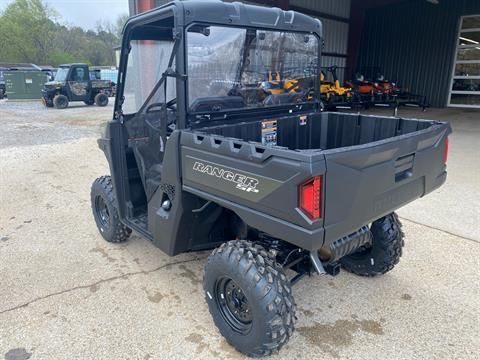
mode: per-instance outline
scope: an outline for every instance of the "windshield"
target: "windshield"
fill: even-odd
[[[195,25],[188,30],[187,38],[189,107],[192,112],[216,111],[234,108],[250,108],[309,102],[314,100],[314,87],[317,70],[318,38],[311,34],[261,30],[216,26],[203,26]]]
[[[57,81],[62,82],[66,80],[68,73],[69,68],[59,68],[55,76],[55,81]]]

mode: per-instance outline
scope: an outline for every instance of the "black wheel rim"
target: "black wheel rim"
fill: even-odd
[[[253,315],[248,300],[243,291],[233,280],[227,277],[223,277],[216,280],[215,291],[215,299],[223,319],[233,330],[241,334],[246,334],[251,330],[253,319]]]
[[[110,225],[110,216],[108,208],[106,203],[103,198],[104,197],[98,196],[97,196],[95,200],[95,209],[98,221],[100,225],[100,229],[102,232],[107,231]]]

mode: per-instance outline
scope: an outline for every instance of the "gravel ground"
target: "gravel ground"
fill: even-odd
[[[0,100],[0,108],[2,135],[0,138],[0,148],[14,147],[36,145],[50,143],[61,143],[81,138],[88,137],[98,136],[101,124],[112,118],[113,110],[113,98],[110,98],[110,104],[102,108],[95,106],[88,106],[81,102],[74,102],[70,104],[69,108],[62,110],[44,107],[41,101],[33,102]]]
[[[111,109],[81,106],[60,111],[42,109],[38,104],[0,102],[0,125],[3,131],[0,141],[0,353],[7,360],[18,359],[239,359],[244,358],[225,343],[212,323],[201,287],[202,271],[207,253],[185,254],[171,259],[145,240],[135,236],[126,244],[114,245],[102,241],[91,216],[89,194],[90,184],[97,176],[108,173],[108,166],[96,143],[99,124],[111,118]],[[427,113],[403,112],[404,116],[455,117],[449,164],[450,178],[444,188],[400,210],[406,234],[405,252],[401,262],[392,272],[380,278],[365,279],[343,272],[335,278],[314,276],[303,280],[294,287],[298,310],[297,330],[287,346],[274,359],[337,359],[364,359],[381,358],[404,359],[477,359],[480,347],[480,287],[479,283],[480,241],[478,233],[480,180],[478,143],[480,128],[468,119],[478,117],[478,113]]]

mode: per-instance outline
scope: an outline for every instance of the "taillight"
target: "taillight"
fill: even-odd
[[[300,186],[299,189],[299,207],[312,219],[317,219],[321,218],[322,214],[321,208],[322,204],[322,184],[323,176],[316,176]]]
[[[448,136],[445,140],[445,146],[444,159],[444,163],[446,164],[448,159],[449,143]]]

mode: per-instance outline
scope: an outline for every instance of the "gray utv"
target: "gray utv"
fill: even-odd
[[[203,285],[205,298],[214,322],[220,332],[235,349],[249,356],[264,356],[281,349],[292,335],[297,314],[291,285],[307,274],[337,274],[341,268],[362,276],[376,276],[390,271],[399,261],[404,243],[402,228],[394,210],[440,187],[446,180],[447,135],[451,132],[448,123],[321,111],[319,70],[321,62],[322,26],[318,20],[293,11],[208,0],[174,2],[129,19],[124,29],[117,91],[113,119],[98,142],[109,163],[111,175],[98,178],[92,185],[91,198],[95,221],[103,237],[110,242],[125,242],[133,230],[169,255],[214,249],[206,262]]]

